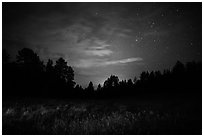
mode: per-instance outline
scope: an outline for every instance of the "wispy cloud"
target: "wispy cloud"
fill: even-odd
[[[88,50],[84,51],[86,55],[95,56],[100,56],[100,57],[109,55],[114,52],[112,52],[112,51],[108,49],[102,49],[104,50],[99,49],[101,50]]]
[[[75,63],[74,66],[78,68],[85,68],[96,67],[100,67],[110,65],[123,64],[133,62],[140,61],[144,60],[142,58],[138,57],[132,57],[134,58],[129,58],[118,60],[106,61],[108,60],[102,59],[82,59]]]
[[[98,39],[94,39],[88,42],[90,43],[89,44],[94,46],[90,46],[83,50],[81,51],[84,53],[86,54],[84,55],[91,56],[100,56],[98,57],[108,56],[114,52],[110,49],[108,48],[112,46],[110,45],[105,42],[107,41],[103,41]]]
[[[115,34],[119,37],[125,37],[129,36],[125,33],[120,32],[120,33]]]
[[[73,66],[77,68],[86,68],[95,67],[93,66],[97,67],[99,66],[99,64],[104,60],[100,59],[80,59],[80,60],[75,62],[74,64],[73,62]]]
[[[111,46],[107,44],[103,44],[99,46],[90,47],[90,49],[97,50],[101,50],[105,48]]]
[[[138,57],[136,58],[130,58],[118,60],[112,61],[108,61],[104,63],[107,65],[119,64],[130,63],[128,62],[142,61],[142,58]]]

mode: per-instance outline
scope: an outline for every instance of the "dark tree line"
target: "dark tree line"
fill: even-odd
[[[68,66],[66,61],[62,58],[60,58],[56,61],[55,65],[53,65],[53,61],[49,59],[46,65],[42,62],[37,54],[33,52],[33,50],[26,48],[24,48],[18,52],[18,54],[16,57],[17,61],[15,62],[9,62],[9,56],[7,52],[3,50],[3,55],[2,59],[3,65],[2,72],[3,70],[3,96],[29,96],[33,97],[38,96],[51,96],[55,97],[59,96],[63,97],[68,95],[68,93],[73,91],[75,85],[74,78],[74,71],[71,66]]]
[[[184,64],[178,61],[172,69],[166,70],[162,72],[158,71],[152,71],[150,72],[146,71],[142,72],[138,78],[120,81],[118,77],[114,75],[112,75],[105,81],[103,85],[99,84],[95,90],[92,82],[84,89],[79,85],[74,82],[74,71],[72,67],[68,65],[66,61],[62,58],[60,58],[54,63],[50,58],[46,64],[41,61],[39,57],[32,49],[24,48],[18,52],[16,59],[18,60],[15,62],[9,62],[9,54],[3,49],[2,55],[3,71],[2,76],[3,74],[3,96],[16,96],[47,97],[76,97],[95,98],[106,97],[129,96],[136,96],[141,94],[170,92],[173,93],[190,93],[201,94],[202,88],[202,65],[200,61],[199,63],[193,62],[189,62],[184,65]]]

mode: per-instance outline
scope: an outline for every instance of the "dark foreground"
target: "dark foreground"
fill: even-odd
[[[141,135],[150,134],[159,134],[163,135],[176,134],[202,134],[202,108],[201,97],[199,97],[188,95],[179,95],[175,96],[171,95],[160,95],[159,97],[155,96],[132,98],[120,99],[94,100],[89,100],[69,99],[65,100],[47,99],[7,99],[3,99],[2,120],[2,134],[31,134],[29,135],[38,134],[143,134]]]

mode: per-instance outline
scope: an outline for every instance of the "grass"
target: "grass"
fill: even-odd
[[[33,103],[18,103],[18,102],[7,104],[3,102],[2,117],[3,115],[2,122],[3,134],[64,134],[80,135],[81,134],[90,134],[94,135],[101,134],[147,134],[201,134],[201,129],[200,122],[202,122],[193,109],[193,106],[190,106],[185,109],[184,105],[179,106],[170,104],[171,105],[161,105],[161,103],[152,103],[154,102],[147,103],[131,101],[113,101],[115,100],[107,101],[97,101],[93,100],[91,101],[72,101],[60,102],[56,101],[53,103]],[[178,108],[184,108],[185,112],[184,110]],[[188,109],[192,109],[192,111]]]

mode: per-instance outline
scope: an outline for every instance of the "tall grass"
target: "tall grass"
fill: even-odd
[[[3,107],[3,134],[79,134],[77,135],[84,134],[180,134],[184,133],[186,129],[185,120],[188,118],[181,114],[183,113],[173,112],[165,112],[158,109],[152,108],[151,106],[143,107],[145,106],[129,107],[130,106],[112,104],[112,105],[103,104],[85,103],[67,103],[69,104],[53,105],[39,104],[26,106],[22,105],[16,105]]]

